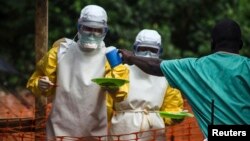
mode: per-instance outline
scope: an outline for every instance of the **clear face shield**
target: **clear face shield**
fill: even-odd
[[[88,21],[87,21],[83,19],[79,19],[78,24],[78,33],[79,43],[80,47],[86,50],[93,50],[99,47],[101,43],[105,37],[108,30],[108,28],[106,24],[106,22]]]
[[[160,44],[158,44],[155,42],[142,42],[144,43],[140,42],[142,43],[137,43],[135,44],[134,53],[137,56],[145,57],[154,58],[159,58],[159,57],[161,53],[161,49]]]

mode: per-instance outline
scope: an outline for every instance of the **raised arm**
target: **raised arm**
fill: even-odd
[[[143,71],[151,75],[159,76],[163,76],[163,74],[160,68],[160,64],[162,60],[155,58],[149,58],[136,56],[130,51],[124,49],[120,49],[119,51],[122,55],[123,62],[129,65],[133,65],[133,64],[137,66]]]

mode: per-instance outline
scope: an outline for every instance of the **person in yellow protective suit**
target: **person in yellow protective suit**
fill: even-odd
[[[128,79],[129,83],[122,86],[118,93],[112,92],[109,91],[109,96],[107,100],[108,115],[110,124],[110,134],[112,135],[131,134],[127,135],[119,136],[120,140],[130,140],[137,139],[140,141],[152,140],[155,135],[153,135],[153,132],[147,132],[139,133],[136,138],[136,135],[131,133],[146,131],[150,130],[163,129],[156,132],[156,140],[161,141],[165,140],[165,134],[166,134],[164,129],[166,125],[172,125],[176,123],[180,122],[184,119],[179,120],[167,118],[160,117],[159,112],[160,111],[180,112],[183,111],[183,99],[179,90],[174,88],[170,87],[168,83],[164,77],[161,77],[149,75],[140,70],[137,66],[133,65],[132,66],[122,65],[127,68],[127,70],[119,68],[114,68],[118,75],[115,77],[119,78]],[[138,56],[154,58],[159,58],[162,51],[161,42],[161,37],[157,31],[148,29],[144,29],[138,33],[137,37],[136,37],[133,50],[135,55]],[[118,140],[117,136],[113,136],[111,140]],[[111,77],[111,73],[107,73],[106,77]],[[127,91],[127,95],[123,94]]]
[[[66,38],[57,41],[49,51],[38,63],[35,71],[32,75],[27,84],[27,87],[36,95],[43,95],[45,96],[54,95],[53,106],[46,125],[46,132],[48,140],[56,138],[57,136],[86,137],[88,136],[90,141],[96,139],[91,136],[103,136],[107,134],[106,96],[98,85],[91,81],[93,78],[104,77],[105,73],[105,66],[106,62],[105,53],[106,48],[103,40],[106,35],[108,26],[107,25],[107,16],[106,12],[102,7],[95,5],[88,5],[81,10],[80,18],[78,20],[78,39],[77,41]]]

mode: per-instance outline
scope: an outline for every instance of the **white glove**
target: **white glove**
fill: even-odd
[[[38,81],[38,88],[43,91],[45,91],[49,89],[51,87],[55,85],[49,80],[50,79],[46,76],[41,77]]]

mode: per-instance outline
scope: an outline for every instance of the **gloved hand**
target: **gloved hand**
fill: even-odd
[[[119,102],[123,101],[126,97],[127,96],[126,93],[122,92],[119,91],[119,87],[111,87],[105,86],[107,87],[102,87],[102,89],[108,92],[108,93],[112,98],[115,102]]]
[[[118,92],[119,88],[119,87],[106,86],[102,86],[102,89],[108,92],[109,93],[114,94]]]
[[[54,83],[51,82],[47,76],[45,76],[41,77],[38,81],[38,88],[43,91],[45,91],[52,87],[53,85],[54,87]]]

